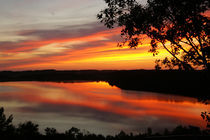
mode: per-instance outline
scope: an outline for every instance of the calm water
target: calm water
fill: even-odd
[[[154,131],[160,131],[166,128],[170,129],[180,124],[185,125],[194,125],[204,127],[205,123],[200,116],[201,111],[209,111],[210,107],[201,103],[197,102],[197,99],[172,95],[167,95],[156,93],[122,90],[116,87],[111,87],[107,82],[89,82],[67,83],[43,82],[0,82],[0,106],[4,107],[7,115],[13,114],[14,118],[14,124],[16,124],[30,120],[40,125],[40,130],[42,133],[45,127],[55,127],[58,131],[63,132],[73,126],[82,129],[86,129],[92,133],[115,134],[122,130],[129,132],[145,132],[148,127],[152,127]]]

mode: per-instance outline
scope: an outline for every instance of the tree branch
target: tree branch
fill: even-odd
[[[192,47],[201,58],[202,58],[202,56],[198,51],[196,47],[196,46],[193,41],[191,41],[189,37],[186,35],[186,38],[190,44],[191,47],[192,45]]]
[[[208,66],[207,61],[205,55],[204,56],[203,51],[200,52],[202,52],[202,56],[203,62],[206,68],[207,68],[207,64]],[[201,41],[200,35],[198,35],[198,41],[200,45],[201,49],[202,51],[203,49],[203,45]]]
[[[182,61],[175,55],[168,49],[162,41],[160,41],[164,48],[175,58],[180,62],[183,63],[183,61]]]
[[[195,55],[190,54],[189,51],[185,50],[179,43],[175,42],[174,41],[175,45],[176,45],[181,49],[187,54],[193,58],[198,64],[201,64],[201,62],[197,59],[193,56]]]

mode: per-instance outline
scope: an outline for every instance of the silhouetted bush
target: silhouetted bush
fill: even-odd
[[[47,127],[45,130],[45,135],[48,136],[54,136],[58,134],[56,129],[55,128],[51,128]]]
[[[23,123],[21,123],[19,124],[17,130],[16,129],[18,136],[19,136],[24,139],[27,139],[36,138],[41,135],[39,132],[39,128],[38,130],[39,125],[37,124],[35,124],[30,121]]]
[[[12,115],[11,115],[7,118],[5,114],[4,113],[4,109],[2,106],[0,109],[0,136],[4,136],[13,135],[15,134],[15,128],[12,123],[13,117]]]
[[[131,134],[133,133],[128,134],[123,131],[122,131],[118,134],[114,136],[109,136],[111,135],[106,136],[106,137],[100,134],[98,135],[89,133],[81,132],[79,128],[73,127],[63,133],[58,133],[56,129],[47,127],[45,130],[45,134],[41,134],[39,131],[39,125],[34,123],[30,121],[28,121],[24,123],[20,123],[17,128],[13,126],[12,122],[13,118],[11,114],[8,119],[4,113],[4,108],[0,108],[0,140],[9,140],[14,139],[19,140],[139,140],[150,139],[159,140],[166,139],[164,140],[185,139],[202,140],[210,138],[210,135],[209,130],[205,130],[201,131],[199,127],[193,126],[177,126],[174,130],[170,131],[167,129],[165,129],[163,134],[155,133],[154,135],[152,132],[152,128],[148,128],[146,133],[144,134],[135,134],[137,135]]]

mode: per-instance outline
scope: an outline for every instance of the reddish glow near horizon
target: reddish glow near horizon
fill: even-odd
[[[160,50],[160,56],[155,57],[147,51],[150,49],[149,38],[144,37],[140,46],[136,49],[130,49],[126,46],[122,48],[117,47],[117,43],[121,42],[120,35],[120,28],[108,29],[96,19],[96,14],[106,6],[104,0],[85,0],[81,1],[65,0],[38,0],[34,1],[18,0],[12,0],[8,1],[0,1],[0,51],[0,71],[5,70],[23,70],[46,69],[56,69],[60,70],[63,69],[67,70],[71,69],[75,70],[80,69],[153,69],[155,60],[170,55],[164,50]],[[147,0],[141,0],[140,3],[145,4]],[[204,14],[209,15],[209,11]]]
[[[10,1],[0,1],[0,20],[2,21],[0,24],[0,71],[5,70],[24,70],[47,69],[56,69],[60,70],[63,69],[67,70],[71,69],[75,70],[80,69],[153,69],[155,60],[168,54],[164,51],[157,57],[153,57],[151,53],[148,53],[149,47],[149,39],[145,37],[144,38],[141,45],[136,49],[131,49],[126,46],[122,48],[117,47],[117,43],[121,42],[120,35],[120,28],[108,29],[96,19],[96,15],[105,5],[105,1],[91,0],[86,0],[87,3],[80,1],[76,2],[60,0],[47,0],[43,1],[39,0],[35,2],[21,0],[17,1],[12,0]],[[14,17],[12,18],[4,15],[11,15]],[[76,12],[78,16],[75,16],[75,10]],[[83,10],[78,10],[78,8]]]
[[[110,41],[111,37],[119,35],[120,29],[116,29],[108,30],[81,37],[62,39],[57,39],[41,41],[28,41],[15,44],[17,46],[24,46],[22,47],[17,47],[13,49],[3,51],[2,55],[7,54],[6,56],[1,57],[1,66],[0,70],[16,70],[39,69],[154,69],[154,60],[167,54],[165,51],[162,51],[162,56],[154,58],[151,53],[148,52],[149,46],[149,39],[145,38],[142,45],[141,45],[136,49],[131,49],[128,47],[119,48],[116,41]]]

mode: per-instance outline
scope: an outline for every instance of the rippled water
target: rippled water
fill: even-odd
[[[206,125],[200,116],[201,112],[210,110],[210,107],[199,102],[194,98],[146,92],[123,90],[111,86],[105,82],[85,82],[67,83],[45,82],[0,82],[0,106],[4,107],[7,115],[13,114],[14,118],[14,123],[16,124],[30,120],[40,125],[40,131],[43,131],[47,127],[55,127],[58,131],[63,132],[73,126],[78,128],[87,130],[92,133],[111,134],[115,134],[122,130],[129,132],[145,132],[149,126],[155,131],[160,131],[166,128],[171,129],[178,125],[193,125],[203,127]]]

